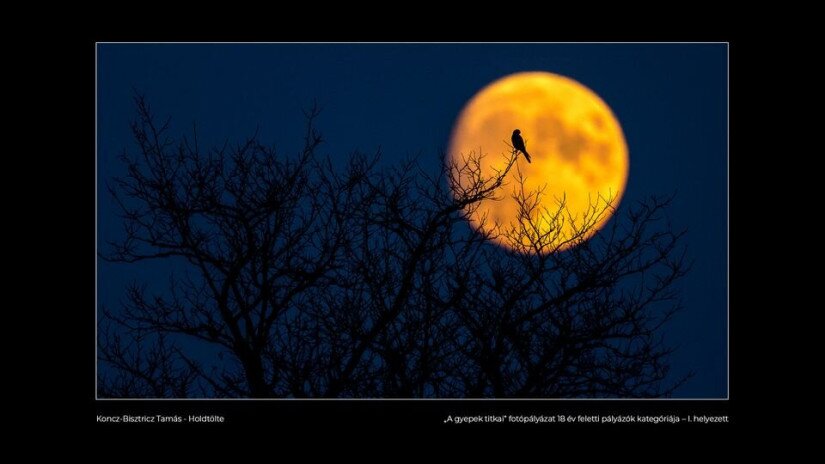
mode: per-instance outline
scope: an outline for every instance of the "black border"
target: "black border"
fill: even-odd
[[[95,259],[89,251],[94,247],[94,219],[96,214],[94,201],[95,143],[94,121],[95,113],[95,42],[102,41],[156,40],[161,41],[240,41],[301,40],[326,41],[331,39],[321,36],[273,39],[242,34],[234,38],[178,37],[169,34],[151,39],[104,34],[74,43],[74,68],[81,62],[87,71],[78,74],[80,83],[67,92],[77,108],[84,108],[83,116],[70,121],[80,125],[76,134],[85,134],[73,155],[72,159],[65,161],[69,170],[76,169],[81,173],[70,180],[73,187],[81,186],[80,210],[84,212],[84,226],[76,228],[78,261],[90,273],[75,286],[79,296],[75,308],[83,317],[72,317],[72,322],[81,324],[74,341],[81,340],[78,357],[83,369],[66,375],[80,389],[85,405],[82,421],[112,430],[145,427],[145,424],[116,424],[99,422],[98,417],[105,415],[219,415],[225,417],[224,423],[162,424],[163,429],[196,428],[221,428],[229,426],[268,426],[287,424],[291,427],[314,429],[329,428],[340,430],[356,425],[376,429],[413,425],[445,430],[459,427],[443,421],[449,416],[507,415],[675,415],[679,416],[696,415],[729,416],[729,424],[744,423],[753,417],[744,406],[746,382],[741,380],[742,342],[745,337],[740,312],[744,265],[740,264],[746,248],[739,243],[741,217],[738,173],[740,168],[738,135],[745,124],[738,122],[745,112],[739,108],[743,100],[735,82],[740,76],[741,63],[749,47],[722,34],[703,38],[622,38],[615,41],[729,41],[729,119],[730,155],[729,176],[730,202],[729,243],[730,269],[729,400],[592,400],[588,401],[544,400],[463,400],[411,401],[325,400],[277,401],[265,400],[197,401],[96,400],[94,367],[94,313],[86,309],[94,304]],[[509,424],[515,428],[565,429],[582,430],[594,428],[615,429],[621,425],[557,424]],[[676,424],[629,424],[633,427],[680,428],[718,428],[724,424],[700,424],[683,422]],[[600,37],[579,37],[575,35],[563,38],[541,38],[513,37],[505,41],[535,40],[540,41],[605,41]],[[465,425],[471,429],[500,427],[504,424],[485,423]],[[439,39],[409,39],[428,41],[469,41],[465,38]],[[348,37],[346,41],[359,41],[361,37]],[[382,42],[401,39],[383,38]]]

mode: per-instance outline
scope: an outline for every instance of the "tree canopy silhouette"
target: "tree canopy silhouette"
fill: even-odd
[[[319,110],[308,111],[302,151],[289,156],[262,144],[256,135],[237,146],[202,150],[196,136],[171,138],[169,121],[158,125],[143,97],[136,97],[138,119],[131,125],[138,151],[123,156],[127,173],[109,182],[109,192],[121,211],[124,235],[101,250],[102,259],[123,263],[151,260],[178,260],[187,272],[169,276],[169,289],[152,293],[138,283],[127,288],[123,308],[100,307],[98,395],[106,397],[641,397],[668,395],[687,378],[669,378],[668,357],[672,350],[664,341],[660,330],[679,307],[677,282],[688,270],[681,233],[673,231],[664,213],[671,199],[655,197],[628,207],[589,240],[582,238],[613,205],[593,209],[579,219],[577,232],[563,240],[578,245],[563,252],[553,252],[562,242],[538,226],[541,192],[525,192],[522,181],[509,186],[504,177],[517,161],[517,150],[507,153],[507,170],[487,179],[480,174],[481,153],[467,153],[461,162],[446,161],[437,176],[412,161],[382,168],[376,155],[352,154],[341,167],[318,153],[323,140],[314,125]],[[519,223],[493,228],[513,244],[511,251],[491,243],[491,234],[469,228],[464,216],[481,202],[512,194],[520,205]],[[572,220],[561,200],[550,220]]]

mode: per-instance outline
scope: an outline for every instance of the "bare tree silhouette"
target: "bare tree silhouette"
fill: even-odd
[[[120,209],[125,229],[124,239],[108,244],[100,257],[113,262],[132,263],[144,260],[179,260],[188,270],[181,276],[170,276],[169,290],[152,296],[143,285],[128,287],[124,308],[101,308],[99,322],[99,396],[114,397],[644,397],[668,395],[686,379],[668,379],[668,348],[659,331],[679,307],[675,282],[688,271],[680,232],[673,232],[664,213],[671,199],[654,198],[634,206],[587,241],[583,237],[613,205],[609,198],[585,213],[571,237],[559,237],[561,227],[547,229],[536,222],[572,220],[562,200],[556,209],[539,215],[541,191],[525,192],[523,178],[511,187],[504,180],[517,161],[516,149],[507,155],[506,169],[491,177],[482,176],[482,154],[467,154],[461,162],[445,162],[441,175],[432,175],[412,161],[392,168],[378,168],[380,152],[373,156],[353,155],[342,168],[316,152],[323,139],[314,128],[317,107],[308,112],[303,150],[292,157],[260,144],[257,134],[238,146],[201,151],[195,135],[175,141],[169,136],[169,121],[158,126],[144,98],[137,97],[138,120],[131,127],[139,149],[136,156],[123,155],[127,175],[110,181],[109,190]],[[518,226],[498,226],[485,233],[467,228],[465,218],[481,202],[504,195],[510,187],[521,211]],[[514,247],[508,251],[490,243],[492,233],[504,236]],[[563,252],[553,252],[568,241],[578,245]]]

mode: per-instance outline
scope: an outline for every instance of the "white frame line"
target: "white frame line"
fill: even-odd
[[[605,42],[356,42],[185,42],[156,42],[111,41],[107,42],[95,42],[95,249],[94,253],[95,261],[95,401],[102,401],[728,401],[730,397],[730,217],[730,54],[730,42]],[[473,44],[563,44],[625,45],[630,44],[660,45],[687,44],[703,44],[726,45],[726,101],[726,265],[726,305],[727,309],[726,332],[726,396],[722,398],[99,398],[98,393],[98,317],[99,313],[98,290],[98,160],[98,48],[104,44],[193,44],[200,45],[275,44],[432,44],[464,45]]]

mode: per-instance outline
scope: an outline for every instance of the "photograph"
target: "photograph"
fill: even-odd
[[[729,416],[701,412],[706,404],[724,408],[729,400],[729,44],[725,42],[95,42],[95,401],[97,422],[232,422],[232,414],[278,414],[279,410],[369,409],[404,408],[404,415],[425,414],[431,426],[511,422],[622,422],[620,416],[592,411],[606,404],[638,423],[726,422]],[[144,412],[149,404],[166,407],[178,403],[193,414]],[[649,412],[679,403],[675,413]]]

